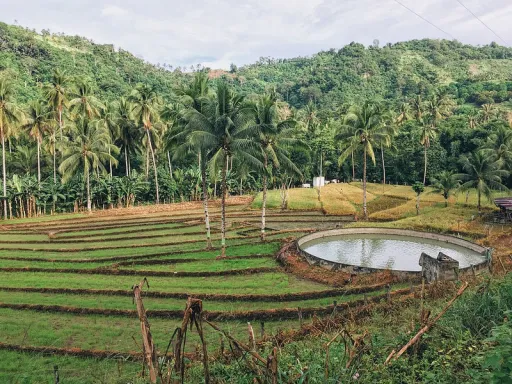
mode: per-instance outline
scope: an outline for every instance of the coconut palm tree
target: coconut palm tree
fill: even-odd
[[[474,129],[479,125],[479,121],[480,117],[476,109],[472,109],[467,116],[468,125],[470,129]]]
[[[383,111],[382,116],[384,125],[383,129],[389,136],[389,140],[385,140],[380,142],[380,147],[382,167],[383,178],[382,179],[382,184],[386,185],[386,176],[385,153],[385,149],[393,148],[393,139],[396,135],[398,131],[398,126],[396,122],[399,118],[394,115],[393,111]]]
[[[58,123],[60,131],[60,136],[62,140],[63,137],[63,111],[68,102],[69,88],[70,84],[70,80],[68,76],[63,72],[58,69],[56,69],[53,73],[51,82],[45,86],[46,94],[46,98],[53,109],[56,115],[56,119]]]
[[[48,104],[40,100],[35,100],[29,104],[26,113],[27,120],[24,126],[29,136],[36,141],[37,151],[37,179],[39,187],[41,186],[41,146],[43,138],[50,129],[52,122],[51,111],[49,108]]]
[[[181,144],[175,153],[175,158],[184,152],[184,150],[193,150],[199,154],[199,164],[201,175],[202,195],[207,243],[207,248],[212,248],[210,223],[208,206],[207,167],[210,149],[204,146],[200,142],[194,149],[187,137],[188,130],[184,129],[187,125],[186,113],[184,107],[189,107],[202,114],[204,108],[208,103],[208,96],[210,92],[209,83],[209,78],[206,72],[201,71],[196,73],[192,82],[190,85],[179,88],[175,91],[180,98],[180,103],[173,103],[165,107],[162,115],[169,123],[169,140],[167,140],[168,154],[170,146],[177,142]],[[193,124],[188,126],[189,130],[195,130]],[[169,159],[169,168],[172,175],[172,167]]]
[[[83,78],[79,78],[76,82],[76,89],[73,89],[70,93],[70,102],[69,100],[70,111],[74,116],[75,118],[80,117],[86,118],[90,120],[94,119],[100,116],[100,112],[103,106],[99,100],[95,96],[91,85],[89,81]]]
[[[31,145],[17,145],[10,159],[10,168],[14,170],[16,173],[24,175],[31,175],[33,170],[37,167],[38,160],[37,153],[37,148]]]
[[[99,117],[96,121],[96,123],[103,127],[108,133],[110,138],[110,143],[114,143],[119,135],[119,126],[117,125],[116,110],[116,106],[112,103],[108,103],[101,106],[100,109]],[[109,176],[112,180],[113,172],[112,165],[112,161],[109,159]]]
[[[161,101],[153,87],[145,84],[139,84],[130,96],[129,100],[132,102],[132,112],[135,119],[138,123],[142,124],[146,137],[147,137],[146,144],[151,156],[154,172],[154,177],[156,189],[156,203],[159,204],[159,190],[157,166],[154,148],[153,148],[155,124],[159,119],[160,115],[160,111]]]
[[[368,219],[367,204],[367,187],[366,183],[367,163],[367,157],[369,156],[373,163],[376,164],[374,149],[375,146],[390,146],[391,136],[389,127],[385,122],[381,113],[381,108],[374,103],[366,102],[360,106],[353,106],[345,118],[344,125],[354,132],[354,137],[346,141],[346,146],[339,159],[341,165],[349,155],[361,147],[363,151],[363,210],[365,219]]]
[[[262,191],[261,242],[265,240],[265,214],[267,198],[267,189],[269,160],[276,169],[282,167],[299,175],[302,174],[291,160],[286,149],[294,145],[300,144],[299,140],[294,138],[294,129],[296,125],[296,121],[291,119],[279,120],[277,104],[277,98],[274,92],[269,94],[261,96],[252,106],[256,124],[253,130],[257,132],[256,137],[260,147],[263,160]]]
[[[412,115],[414,118],[418,123],[422,123],[423,119],[423,115],[425,110],[425,104],[422,99],[421,95],[417,95],[414,99],[411,100],[410,107]]]
[[[406,102],[399,103],[396,119],[395,118],[395,123],[399,125],[403,125],[403,124],[411,119],[411,113],[412,113],[410,104]]]
[[[483,149],[487,155],[496,155],[497,159],[502,161],[506,167],[512,167],[512,129],[505,127],[500,127],[499,129],[489,135],[487,142],[484,144]]]
[[[18,127],[23,121],[23,114],[21,110],[14,100],[14,89],[12,83],[5,77],[0,77],[0,136],[2,148],[2,163],[3,185],[3,199],[4,217],[7,218],[7,202],[6,198],[7,194],[7,178],[6,165],[5,142],[8,138],[15,134]]]
[[[57,124],[54,120],[54,124],[48,125],[45,138],[44,139],[44,146],[46,151],[52,156],[53,170],[53,183],[57,183],[57,174],[56,157],[58,141],[57,137],[58,133]],[[63,142],[62,140],[68,139],[64,136],[61,141],[62,144]]]
[[[75,123],[75,127],[70,133],[70,140],[66,145],[63,152],[63,160],[59,167],[59,171],[62,175],[63,182],[67,181],[79,170],[83,171],[86,184],[87,198],[87,210],[91,213],[90,175],[92,170],[105,175],[106,171],[104,163],[111,161],[117,165],[117,160],[113,157],[111,153],[118,153],[118,148],[111,143],[108,131],[101,126],[91,121],[86,117],[80,117]]]
[[[479,212],[481,211],[481,196],[483,195],[492,200],[493,190],[507,190],[506,186],[502,184],[502,179],[509,175],[509,170],[502,169],[503,161],[498,159],[495,154],[489,154],[482,150],[472,153],[468,156],[463,156],[461,160],[462,166],[465,173],[456,174],[454,177],[462,181],[461,190],[467,190],[471,188],[476,188],[478,196],[478,203],[477,207]]]
[[[335,136],[335,140],[339,142],[340,148],[348,148],[348,147],[352,148],[350,155],[351,159],[352,175],[352,180],[355,180],[355,161],[354,150],[358,147],[359,139],[356,134],[356,128],[352,125],[341,124],[338,129],[337,133]],[[345,116],[343,116],[342,121],[345,121]]]
[[[442,194],[445,200],[445,206],[448,207],[448,200],[451,195],[459,188],[460,184],[460,180],[458,180],[452,172],[448,171],[441,171],[433,180],[433,184],[434,190],[430,193]]]
[[[486,123],[492,119],[496,114],[496,107],[493,103],[489,103],[487,104],[483,104],[481,107],[480,113],[482,122]]]
[[[221,170],[221,256],[225,256],[226,241],[225,237],[226,225],[226,205],[228,160],[234,156],[256,167],[262,168],[262,164],[257,158],[258,143],[254,139],[254,133],[252,108],[245,103],[243,97],[235,93],[226,82],[220,81],[217,85],[214,96],[206,99],[201,112],[191,108],[186,114],[187,125],[186,129],[190,144],[196,148],[202,148],[209,154],[211,173]]]
[[[438,127],[438,122],[451,114],[453,103],[451,99],[444,95],[433,95],[427,102],[425,106],[425,111],[426,119],[423,120],[420,142],[424,149],[424,171],[423,184],[426,184],[427,167],[428,163],[427,151],[431,144],[431,141],[437,137]]]
[[[134,120],[132,114],[133,107],[127,99],[122,97],[115,105],[116,124],[118,128],[118,137],[117,142],[121,151],[124,153],[126,176],[131,175],[131,154],[138,153],[138,144],[140,141],[140,133]]]

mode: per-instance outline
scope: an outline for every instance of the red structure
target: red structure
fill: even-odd
[[[506,197],[502,198],[498,198],[494,200],[495,204],[499,209],[500,207],[500,218],[506,220],[504,221],[508,221],[512,222],[512,197]]]

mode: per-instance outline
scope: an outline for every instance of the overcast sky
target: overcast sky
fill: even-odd
[[[0,0],[0,21],[12,24],[16,21],[21,25],[41,31],[46,28],[53,32],[84,36],[98,43],[111,43],[142,57],[149,62],[185,66],[199,63],[214,68],[228,68],[232,62],[238,65],[248,64],[263,56],[286,58],[313,54],[321,50],[340,48],[354,40],[369,46],[375,38],[382,44],[420,38],[450,38],[400,5],[394,0],[153,0]],[[456,0],[398,0],[460,41],[473,44],[487,44],[493,41],[505,44],[475,18]],[[508,43],[512,42],[512,0],[459,0]]]

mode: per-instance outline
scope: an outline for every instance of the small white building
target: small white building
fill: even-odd
[[[321,176],[317,177],[314,177],[313,180],[313,187],[323,187],[325,184],[325,177]]]

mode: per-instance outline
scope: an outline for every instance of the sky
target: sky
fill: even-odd
[[[228,69],[232,62],[238,66],[253,63],[261,57],[287,58],[311,55],[321,50],[338,49],[353,41],[369,45],[376,39],[383,45],[389,42],[426,38],[454,38],[464,43],[483,45],[495,41],[503,45],[512,45],[512,28],[508,28],[512,18],[512,1],[508,0],[213,0],[106,0],[0,0],[0,21],[35,29],[39,32],[43,29],[87,37],[97,43],[111,43],[153,63],[187,66],[199,64],[212,68]],[[400,5],[398,1],[442,29],[446,34],[421,19]],[[503,39],[498,38],[463,7],[460,1]]]

